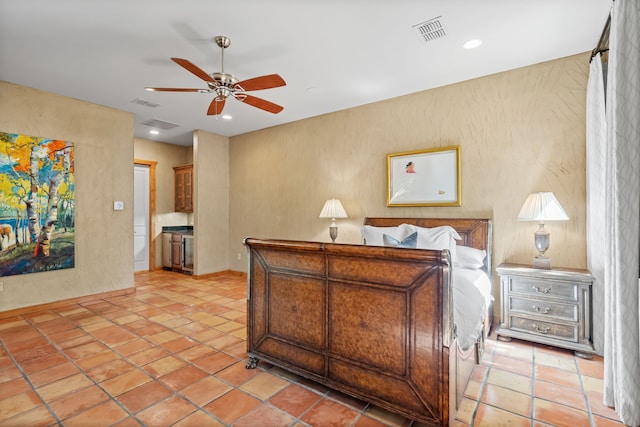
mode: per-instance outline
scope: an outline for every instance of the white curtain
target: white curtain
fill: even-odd
[[[592,301],[605,301],[604,294],[605,248],[604,243],[606,236],[606,205],[604,201],[606,197],[606,143],[607,129],[605,119],[605,94],[603,64],[599,53],[592,59],[587,89],[586,122],[586,148],[587,192],[586,196],[587,210],[587,257],[588,267],[595,279],[592,291]],[[602,355],[604,350],[604,317],[605,309],[604,304],[593,304],[593,330],[594,346],[598,354]]]
[[[616,0],[612,8],[608,67],[606,81],[606,98],[602,97],[602,84],[595,81],[602,72],[599,56],[592,61],[588,90],[587,127],[587,207],[588,257],[589,267],[599,283],[594,290],[594,303],[599,304],[598,292],[604,293],[604,403],[615,408],[622,421],[629,426],[640,426],[640,285],[638,277],[640,268],[640,32],[640,3],[636,0]],[[593,321],[597,331],[598,319],[596,314]],[[604,99],[606,99],[606,112],[602,112]]]

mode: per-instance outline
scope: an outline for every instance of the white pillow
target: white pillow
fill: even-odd
[[[461,238],[454,228],[447,226],[442,226],[430,228],[426,228],[407,224],[407,227],[414,231],[418,231],[417,249],[424,249],[441,250],[445,249],[449,250],[453,262],[455,262],[457,257],[456,250],[456,240],[460,240]]]
[[[393,227],[379,227],[367,225],[363,226],[361,230],[364,245],[385,246],[383,238],[384,234],[385,234],[399,241],[403,241],[413,230],[408,229],[407,224],[403,224]]]
[[[456,263],[455,261],[454,266],[461,268],[478,269],[484,267],[484,261],[487,255],[486,251],[466,246],[460,246],[456,247],[457,256]]]

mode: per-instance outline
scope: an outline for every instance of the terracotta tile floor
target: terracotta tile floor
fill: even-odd
[[[244,368],[245,350],[246,278],[232,274],[199,280],[172,272],[157,271],[136,275],[136,290],[126,295],[88,297],[9,312],[0,313],[0,426],[239,426],[351,426],[364,427],[387,426],[420,426],[404,418],[263,363],[251,371]],[[454,426],[599,426],[621,425],[614,411],[602,404],[603,363],[601,358],[586,360],[575,358],[571,352],[514,340],[509,343],[489,339],[483,362],[475,367]]]

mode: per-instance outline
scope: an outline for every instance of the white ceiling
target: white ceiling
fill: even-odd
[[[592,50],[596,46],[612,4],[609,0],[231,0],[0,0],[0,80],[27,86],[135,113],[135,136],[182,145],[191,145],[193,129],[231,136],[541,62]],[[224,110],[234,117],[229,121],[205,114],[214,94],[154,92],[144,91],[145,86],[174,87],[206,87],[203,81],[171,61],[170,57],[185,58],[209,73],[220,71],[220,50],[212,39],[219,34],[232,38],[224,57],[225,70],[241,80],[277,72],[287,82],[287,86],[250,93],[285,107],[276,116],[230,98]],[[445,36],[426,42],[415,26],[435,18],[442,24]],[[155,119],[181,125],[154,137],[142,122]],[[464,50],[461,44],[470,39],[482,39],[484,44],[473,50]],[[160,105],[154,108],[132,103],[136,98]]]

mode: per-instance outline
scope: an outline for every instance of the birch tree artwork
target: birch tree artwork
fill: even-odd
[[[73,142],[0,132],[0,276],[6,276],[49,271],[74,267],[74,149]]]

